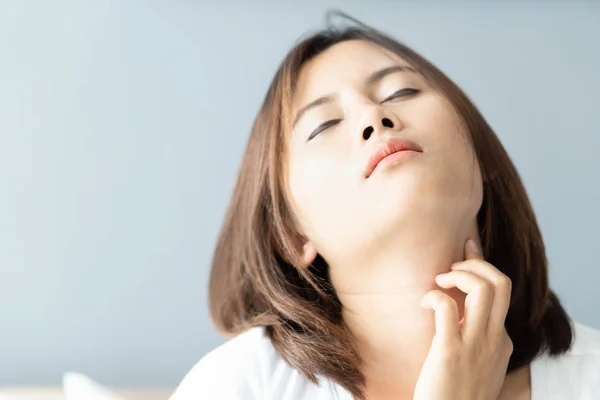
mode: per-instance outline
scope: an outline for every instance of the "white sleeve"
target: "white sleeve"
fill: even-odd
[[[170,399],[173,400],[263,400],[262,391],[260,386],[262,381],[259,371],[250,367],[249,365],[233,355],[229,352],[220,351],[218,349],[208,354],[197,363],[184,378]]]

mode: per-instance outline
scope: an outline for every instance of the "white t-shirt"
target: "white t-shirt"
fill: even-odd
[[[315,385],[297,370],[288,365],[273,347],[263,328],[257,327],[243,333],[225,343],[208,354],[197,363],[181,383],[171,400],[207,400],[211,399],[226,400],[352,400],[352,396],[344,389],[328,379],[319,379],[320,385]],[[571,350],[557,358],[552,358],[546,355],[539,356],[531,364],[532,400],[600,400],[600,331],[574,323],[575,342]]]

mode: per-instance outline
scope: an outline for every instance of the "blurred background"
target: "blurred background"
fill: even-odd
[[[600,100],[600,2],[553,2],[263,1],[223,3],[194,1],[69,1],[0,0],[0,385],[59,385],[64,371],[80,371],[110,386],[173,388],[205,353],[224,341],[213,328],[207,311],[206,290],[210,259],[249,130],[272,76],[285,53],[303,33],[323,26],[325,10],[334,6],[414,47],[456,81],[476,103],[504,143],[522,175],[541,225],[549,257],[551,283],[574,320],[600,329],[600,272],[597,256],[600,233]]]

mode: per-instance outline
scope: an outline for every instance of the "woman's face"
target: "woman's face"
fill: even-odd
[[[394,54],[372,43],[354,40],[336,44],[304,65],[301,71],[293,102],[292,117],[295,121],[292,130],[287,136],[286,195],[299,222],[302,233],[308,240],[304,248],[306,262],[310,262],[318,251],[330,265],[364,262],[389,242],[428,235],[442,224],[459,226],[466,219],[475,217],[482,200],[481,178],[476,159],[453,107],[404,61]],[[377,159],[372,156],[379,150],[399,150],[394,145],[405,145],[417,151],[400,152],[384,160],[371,172]]]

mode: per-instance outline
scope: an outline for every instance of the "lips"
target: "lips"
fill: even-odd
[[[383,141],[376,144],[375,147],[370,154],[364,169],[364,177],[369,179],[369,177],[379,165],[383,161],[389,158],[390,161],[392,158],[398,158],[402,152],[422,153],[422,149],[417,145],[415,143],[408,140],[400,139],[388,139],[390,140]]]

